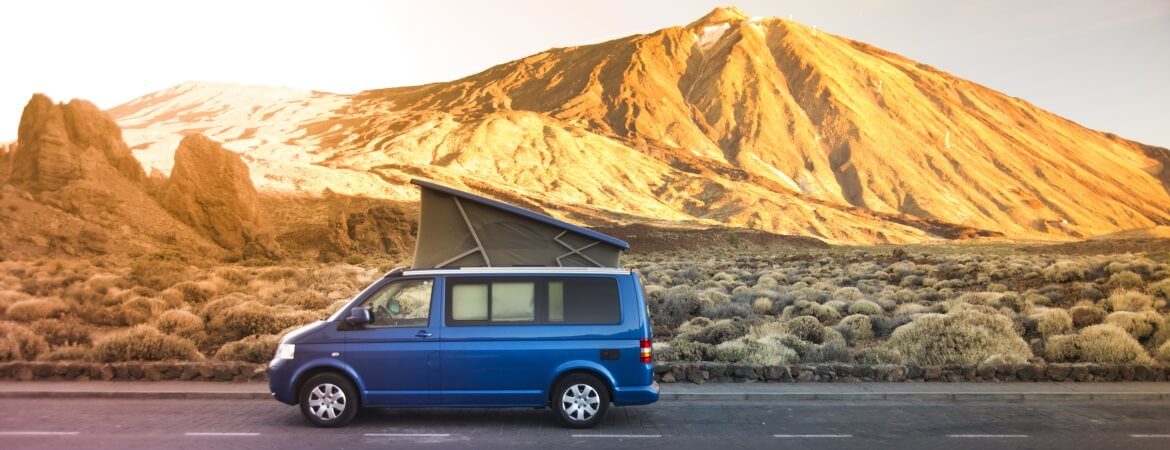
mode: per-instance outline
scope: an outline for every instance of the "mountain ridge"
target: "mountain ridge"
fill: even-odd
[[[1069,240],[1170,223],[1170,178],[1165,151],[1085,128],[1021,100],[887,51],[778,18],[753,18],[735,9],[717,9],[690,24],[590,45],[552,49],[449,82],[367,91],[350,96],[316,93],[239,99],[217,94],[154,93],[165,102],[131,102],[113,109],[137,153],[149,154],[154,146],[198,129],[244,155],[260,189],[309,193],[335,192],[412,202],[415,194],[405,182],[420,175],[470,189],[489,185],[548,205],[552,214],[592,223],[651,222],[688,226],[728,226],[815,237],[838,243],[911,242],[1001,235],[1013,239]]]

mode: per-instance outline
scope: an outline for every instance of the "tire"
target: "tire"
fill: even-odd
[[[606,384],[593,375],[579,373],[569,375],[558,382],[554,388],[550,397],[550,406],[560,423],[565,427],[579,429],[592,428],[603,420],[610,407],[610,398]]]
[[[348,378],[334,373],[322,373],[309,378],[302,386],[299,396],[299,403],[301,411],[307,421],[316,426],[329,428],[345,426],[355,417],[360,407],[360,402],[355,388]]]

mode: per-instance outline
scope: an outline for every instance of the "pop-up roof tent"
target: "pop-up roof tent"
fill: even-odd
[[[620,252],[629,248],[629,244],[619,239],[561,221],[542,214],[423,180],[413,178],[412,183],[421,186],[421,212],[413,268],[538,266],[559,267],[619,267]]]

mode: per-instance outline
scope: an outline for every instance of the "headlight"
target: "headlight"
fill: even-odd
[[[294,359],[295,345],[293,344],[287,344],[283,343],[278,345],[275,354],[274,359]]]

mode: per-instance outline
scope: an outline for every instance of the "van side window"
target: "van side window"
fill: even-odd
[[[547,323],[568,324],[612,324],[620,322],[620,300],[615,280],[608,278],[567,278],[548,281],[548,294]]]
[[[505,324],[509,322],[531,322],[535,319],[536,283],[529,281],[519,282],[509,281],[462,283],[453,283],[451,291],[451,319],[455,321],[476,322],[488,322]]]
[[[432,295],[433,279],[416,279],[391,282],[369,297],[361,306],[367,308],[371,312],[372,322],[367,326],[374,327],[404,327],[427,326],[428,324]]]

